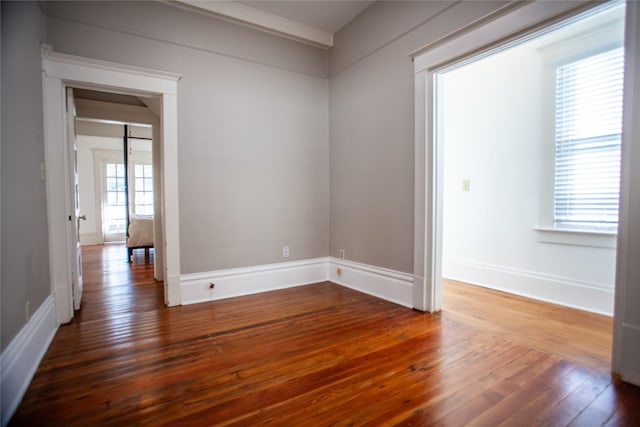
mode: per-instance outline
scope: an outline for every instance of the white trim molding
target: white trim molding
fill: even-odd
[[[326,281],[328,277],[327,267],[328,263],[327,258],[316,258],[312,259],[221,270],[202,273],[186,274],[181,276],[182,298],[182,304],[190,304],[247,295],[299,286]],[[214,287],[209,287],[212,282]]]
[[[32,379],[58,328],[55,312],[54,298],[51,294],[38,309],[27,323],[10,343],[0,356],[1,376],[1,412],[2,416],[1,421],[2,426],[7,425],[11,417],[17,408]]]
[[[362,292],[405,307],[413,308],[413,275],[388,269],[335,258],[314,258],[303,260],[245,267],[182,275],[180,279],[182,290],[182,304],[190,304],[254,294],[327,281]],[[214,287],[209,287],[212,282]]]
[[[329,280],[335,283],[408,308],[413,308],[413,286],[414,278],[412,274],[404,273],[392,270],[337,258],[330,257],[329,260]]]
[[[166,2],[168,4],[207,15],[207,14],[255,29],[282,36],[317,47],[328,49],[333,46],[333,34],[326,31],[279,16],[233,1],[188,0],[179,0],[174,2]]]
[[[613,232],[585,230],[560,229],[552,227],[547,227],[539,226],[534,228],[539,242],[567,245],[605,248],[616,249],[617,237],[617,233]]]
[[[613,284],[609,285],[596,283],[590,283],[554,275],[544,274],[538,272],[500,266],[460,259],[445,259],[443,265],[443,271],[446,277],[450,279],[552,303],[609,316],[613,315],[614,295]]]

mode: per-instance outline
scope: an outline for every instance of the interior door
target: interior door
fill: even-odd
[[[83,286],[82,267],[82,258],[80,240],[80,220],[86,220],[86,215],[80,215],[78,166],[77,157],[76,126],[75,125],[76,114],[74,97],[72,88],[66,88],[66,98],[67,116],[66,118],[70,165],[70,187],[72,191],[70,215],[71,227],[71,241],[70,247],[72,252],[70,257],[71,261],[72,285],[74,309],[79,310],[81,303]]]

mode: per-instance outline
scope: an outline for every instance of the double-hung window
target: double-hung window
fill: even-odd
[[[624,49],[619,47],[563,64],[556,67],[555,106],[555,173],[554,196],[554,224],[556,228],[606,230],[616,230],[618,219],[622,112],[624,69]]]

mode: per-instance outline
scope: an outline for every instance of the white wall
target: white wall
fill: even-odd
[[[553,207],[548,202],[553,183],[553,100],[548,97],[545,57],[537,48],[543,44],[538,40],[494,55],[446,73],[443,77],[443,112],[445,163],[444,181],[443,272],[444,277],[494,288],[612,315],[616,248],[597,247],[543,242],[544,236],[535,229],[544,221],[540,212]],[[468,178],[471,191],[463,192],[463,182]]]

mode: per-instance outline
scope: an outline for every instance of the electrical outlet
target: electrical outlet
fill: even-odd
[[[289,246],[283,246],[282,249],[282,257],[287,258],[288,258],[290,253]]]
[[[338,276],[340,277],[342,274],[342,269],[338,267],[336,270],[337,277]]]
[[[468,179],[464,179],[462,182],[462,191],[465,192],[469,192],[470,190],[470,180]]]
[[[341,259],[345,259],[345,251],[344,249],[340,249],[339,252],[339,258]]]

